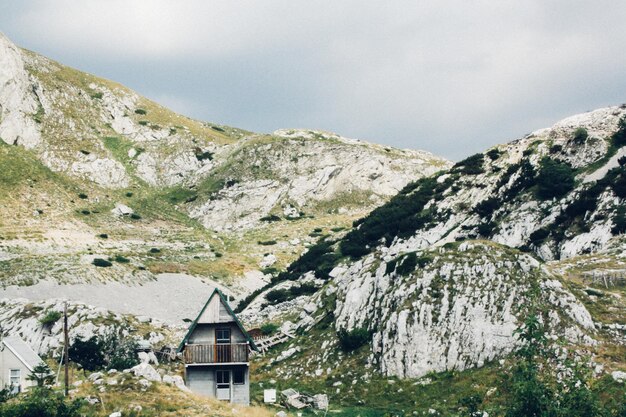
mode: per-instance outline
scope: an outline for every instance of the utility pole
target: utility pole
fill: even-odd
[[[68,357],[69,349],[68,344],[69,346],[68,326],[67,307],[67,300],[64,304],[64,356],[65,378],[65,396],[68,396],[69,388],[69,362]]]

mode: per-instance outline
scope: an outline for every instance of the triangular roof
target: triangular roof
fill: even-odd
[[[35,353],[25,341],[20,338],[16,336],[10,336],[2,339],[2,343],[31,371],[32,372],[37,365],[43,363],[42,359]]]
[[[217,288],[215,288],[208,299],[204,306],[196,318],[192,323],[189,328],[185,336],[178,347],[177,352],[181,352],[184,348],[189,338],[195,329],[197,325],[200,318],[211,301],[213,297],[217,294],[231,316],[243,334],[246,339],[249,343],[251,348],[258,351],[258,349],[254,342],[252,338],[245,329],[229,305],[223,293]]]

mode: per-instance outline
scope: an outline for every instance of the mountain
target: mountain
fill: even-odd
[[[515,332],[532,311],[539,311],[548,329],[548,338],[580,358],[589,355],[597,370],[596,378],[626,369],[626,304],[624,255],[626,160],[626,106],[606,108],[571,117],[522,138],[461,160],[448,170],[410,183],[387,203],[356,222],[344,235],[324,238],[280,274],[255,297],[250,297],[241,315],[251,323],[294,321],[290,325],[301,336],[275,353],[260,367],[267,377],[281,377],[303,390],[316,385],[319,377],[325,378],[347,402],[367,395],[367,390],[352,383],[384,383],[385,376],[410,380],[401,386],[407,395],[423,396],[425,391],[433,393],[426,401],[441,402],[434,391],[418,387],[436,382],[440,390],[447,386],[447,400],[466,394],[470,384],[490,393],[497,389],[495,375],[506,373],[511,369],[510,355],[522,343]],[[381,390],[370,405],[383,401],[390,391]],[[346,353],[346,342],[359,349]],[[444,410],[456,410],[453,405],[440,403]],[[399,395],[392,395],[395,401],[406,403]]]
[[[150,282],[159,273],[180,273],[207,278],[231,287],[235,293],[245,293],[267,281],[260,269],[284,267],[323,232],[332,234],[383,203],[413,179],[450,167],[450,162],[423,151],[401,150],[345,138],[333,133],[291,128],[261,135],[237,128],[194,120],[175,113],[120,85],[70,68],[35,53],[18,48],[0,34],[0,199],[0,274],[3,284],[29,285],[45,279],[69,283],[120,281],[129,283]],[[114,265],[99,268],[91,264],[96,257],[110,261]]]

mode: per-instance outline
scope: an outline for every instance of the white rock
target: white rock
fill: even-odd
[[[134,210],[127,206],[121,203],[116,203],[115,207],[111,211],[112,214],[119,217],[123,216],[132,215],[134,212]]]
[[[150,365],[146,363],[142,363],[130,369],[136,377],[142,377],[149,381],[156,381],[160,382],[161,378],[160,374]]]
[[[613,371],[611,374],[612,378],[616,381],[621,383],[626,382],[626,372],[620,371]]]

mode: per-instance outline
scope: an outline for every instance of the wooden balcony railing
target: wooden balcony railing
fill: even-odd
[[[237,344],[190,344],[185,347],[183,359],[186,364],[203,364],[226,363],[237,363],[248,362],[249,354],[249,345],[246,343],[241,343]]]

